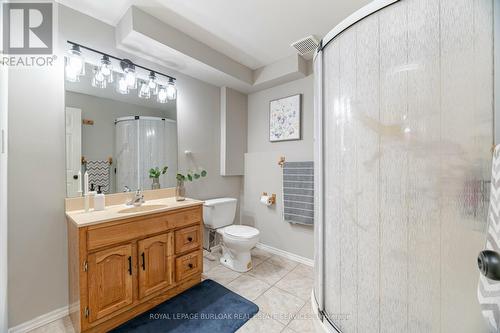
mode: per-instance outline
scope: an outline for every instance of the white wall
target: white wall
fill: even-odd
[[[281,155],[285,156],[287,161],[313,161],[313,76],[309,75],[308,77],[248,95],[248,152],[245,157],[244,201],[241,215],[242,223],[257,227],[261,231],[260,239],[261,243],[311,259],[313,258],[313,228],[310,226],[294,225],[284,221],[282,217],[282,171],[277,163]],[[273,143],[269,142],[269,104],[271,100],[291,95],[302,93],[302,140]],[[277,193],[277,205],[270,207],[263,206],[259,202],[259,197],[262,192]]]
[[[64,97],[63,67],[56,68],[12,70],[9,79],[9,129],[10,151],[9,162],[9,184],[16,184],[9,187],[9,300],[9,326],[14,326],[68,304],[67,281],[67,242],[63,200],[65,196]],[[230,196],[239,197],[241,190],[241,177],[219,177],[220,101],[219,88],[123,53],[115,49],[113,27],[60,5],[59,7],[60,41],[70,39],[118,56],[126,56],[139,63],[177,77],[178,97],[179,165],[182,170],[197,164],[207,168],[209,177],[187,187],[189,197],[203,198]],[[191,150],[194,154],[189,159],[183,154],[183,150]],[[26,85],[29,81],[30,95],[26,97]]]

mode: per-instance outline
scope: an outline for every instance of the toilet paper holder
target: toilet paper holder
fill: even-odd
[[[269,196],[269,199],[268,200],[269,204],[274,205],[276,202],[276,194],[272,194],[273,195]],[[267,192],[263,192],[262,195],[263,196],[268,196]]]

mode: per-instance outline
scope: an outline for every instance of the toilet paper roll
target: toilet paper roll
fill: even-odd
[[[261,196],[260,201],[263,204],[267,206],[270,206],[271,205],[270,198],[269,196]]]

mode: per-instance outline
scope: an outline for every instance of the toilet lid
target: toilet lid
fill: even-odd
[[[227,234],[231,236],[242,238],[251,238],[256,236],[259,235],[259,230],[255,228],[249,226],[237,225],[233,225],[225,228],[224,231]]]

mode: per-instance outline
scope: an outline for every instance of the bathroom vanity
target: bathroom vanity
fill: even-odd
[[[203,228],[202,201],[188,199],[177,203],[173,197],[151,200],[139,207],[127,207],[123,205],[108,206],[105,211],[93,211],[71,210],[66,212],[68,231],[68,242],[70,317],[77,332],[105,332],[144,312],[200,282],[203,262],[202,242]]]

